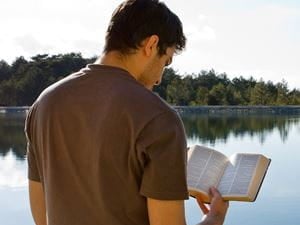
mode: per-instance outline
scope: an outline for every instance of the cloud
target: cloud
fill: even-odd
[[[6,156],[2,157],[0,157],[0,188],[15,188],[26,187],[28,183],[27,178],[26,168],[24,164],[24,162],[17,161],[15,157],[12,152],[13,151],[9,151],[9,152]]]
[[[207,16],[202,14],[200,14],[197,16],[197,20],[200,22],[205,21],[207,18]]]
[[[188,40],[196,42],[199,41],[211,41],[216,40],[216,35],[215,30],[211,27],[207,25],[203,26],[204,27],[199,28],[195,26],[190,26],[185,29],[186,35]]]
[[[81,40],[76,40],[72,42],[73,49],[78,49],[83,55],[88,57],[93,56],[98,56],[102,52],[104,43],[98,42],[100,41],[93,40],[89,40],[79,39]]]
[[[51,46],[47,44],[41,44],[36,38],[31,35],[28,34],[23,36],[17,37],[13,40],[15,40],[15,44],[21,47],[26,53],[31,54],[35,54],[38,52],[49,51],[47,50],[51,49]]]

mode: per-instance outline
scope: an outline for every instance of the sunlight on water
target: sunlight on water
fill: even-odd
[[[28,183],[27,181],[26,174],[26,166],[24,162],[16,160],[16,158],[11,149],[5,156],[0,158],[0,189],[3,188],[15,188],[26,187]]]

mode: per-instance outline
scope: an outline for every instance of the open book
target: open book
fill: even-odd
[[[200,194],[202,201],[209,203],[210,202],[209,191],[209,187],[214,186],[219,190],[224,200],[245,201],[255,201],[271,160],[260,154],[241,153],[235,154],[228,158],[223,154],[215,150],[201,146],[195,145],[188,150],[187,179],[189,194],[194,197]]]

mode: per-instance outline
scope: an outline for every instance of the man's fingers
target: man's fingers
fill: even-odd
[[[199,196],[196,196],[197,201],[199,206],[201,209],[203,213],[204,214],[208,214],[209,212],[209,210],[205,204],[204,204]]]
[[[210,193],[212,197],[221,197],[221,195],[219,191],[214,187],[211,187],[210,189]]]
[[[227,201],[223,200],[221,195],[219,191],[215,187],[211,187],[210,190],[210,194],[214,202],[215,201],[220,201],[220,199],[227,208],[229,207],[229,201]]]

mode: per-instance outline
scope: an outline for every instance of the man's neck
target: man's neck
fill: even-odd
[[[135,59],[135,57],[129,56],[124,56],[119,53],[115,51],[111,51],[111,52],[105,54],[99,57],[95,62],[95,64],[99,64],[104,65],[116,67],[123,69],[129,72],[129,74],[133,76],[137,81],[140,75],[138,65]]]

